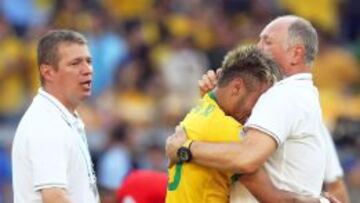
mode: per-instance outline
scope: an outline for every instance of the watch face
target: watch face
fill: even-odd
[[[187,151],[185,150],[180,150],[180,154],[178,155],[180,155],[180,159],[183,160],[188,160],[189,157]]]
[[[185,148],[186,147],[181,147],[178,151],[178,157],[181,162],[187,162],[189,161],[191,157],[189,149]]]

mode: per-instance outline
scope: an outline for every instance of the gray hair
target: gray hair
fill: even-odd
[[[305,48],[305,60],[306,64],[311,66],[314,60],[316,55],[318,52],[318,37],[317,33],[315,29],[310,22],[302,18],[295,16],[294,17],[296,18],[293,23],[289,26],[288,33],[288,42],[287,40],[288,47],[293,45],[296,43],[301,43]]]
[[[57,68],[57,64],[59,60],[58,51],[58,46],[62,43],[74,43],[84,45],[88,44],[85,38],[82,34],[81,34],[75,31],[63,29],[59,29],[61,30],[52,30],[46,33],[40,40],[38,44],[37,51],[37,62],[40,69],[40,65],[47,64],[47,65],[51,65],[55,68]],[[41,84],[43,84],[44,80],[41,74],[40,75]]]

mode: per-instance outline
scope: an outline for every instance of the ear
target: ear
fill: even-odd
[[[231,82],[232,84],[231,83],[232,89],[232,93],[233,95],[237,95],[244,90],[245,86],[244,80],[241,78],[237,78],[235,79]]]
[[[55,70],[51,65],[43,64],[41,65],[40,66],[40,73],[42,77],[43,77],[45,81],[52,81],[53,79],[54,74]]]
[[[293,64],[291,65],[297,65],[295,64],[303,63],[305,60],[305,47],[302,45],[297,45],[295,46],[294,47],[292,53],[293,58],[291,63]]]

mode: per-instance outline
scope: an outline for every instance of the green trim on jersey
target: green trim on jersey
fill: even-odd
[[[169,191],[173,191],[176,190],[179,185],[181,177],[182,171],[182,166],[183,164],[184,163],[180,162],[176,164],[176,169],[173,182],[169,183],[168,185],[168,189]]]
[[[216,102],[217,104],[217,99],[215,94],[214,91],[210,91],[208,94],[210,98]]]

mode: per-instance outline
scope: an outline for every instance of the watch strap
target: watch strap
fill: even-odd
[[[183,143],[182,147],[186,147],[186,148],[190,149],[191,145],[193,142],[194,141],[189,139],[187,140],[186,140],[184,144]]]

